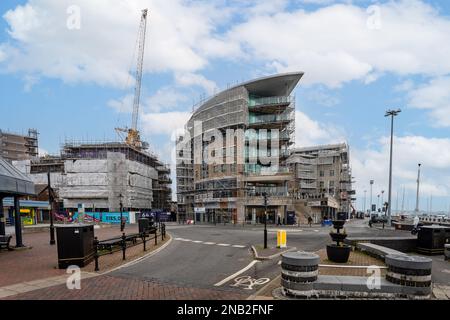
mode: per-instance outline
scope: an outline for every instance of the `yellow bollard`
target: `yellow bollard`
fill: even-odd
[[[285,230],[278,230],[277,233],[277,248],[286,248],[287,240],[287,234]]]

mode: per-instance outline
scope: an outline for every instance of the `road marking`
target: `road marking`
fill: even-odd
[[[265,278],[255,279],[250,276],[241,276],[243,277],[235,278],[235,280],[234,278],[235,284],[229,286],[234,287],[244,287],[244,290],[253,290],[255,285],[256,286],[260,286],[265,284],[269,282],[270,280],[269,278]]]
[[[319,230],[314,230],[314,232],[319,232]]]
[[[237,277],[251,268],[257,263],[260,262],[257,260],[253,260],[249,265],[230,276],[215,284],[214,286],[218,287],[223,285],[224,284]]]
[[[180,238],[174,238],[174,240],[179,241],[196,243],[196,244],[215,245],[223,247],[229,247],[238,248],[243,249],[241,248],[245,248],[248,246],[242,245],[235,245],[223,243],[220,243],[218,244],[214,242],[206,242],[199,240],[195,240]]]

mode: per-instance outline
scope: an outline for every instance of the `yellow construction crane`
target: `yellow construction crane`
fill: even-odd
[[[138,33],[138,55],[137,59],[136,80],[134,99],[133,103],[132,124],[131,128],[114,128],[119,134],[123,132],[128,134],[125,139],[125,143],[136,148],[141,149],[146,147],[146,144],[142,142],[140,137],[140,133],[137,128],[138,124],[139,109],[142,78],[145,46],[147,19],[148,9],[144,9],[142,12],[140,25]]]

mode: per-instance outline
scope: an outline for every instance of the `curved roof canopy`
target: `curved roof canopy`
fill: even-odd
[[[1,157],[0,158],[0,194],[7,195],[19,195],[23,196],[28,195],[35,195],[35,188],[34,184],[26,175],[22,173],[10,163]]]
[[[250,94],[266,97],[275,96],[289,96],[297,84],[304,74],[303,72],[295,72],[293,73],[287,73],[274,75],[257,79],[241,84],[246,87]]]
[[[203,110],[205,107],[211,100],[224,94],[228,91],[241,87],[245,87],[249,93],[249,94],[257,96],[265,97],[280,96],[289,96],[296,86],[304,74],[304,72],[293,72],[289,73],[285,73],[279,74],[263,77],[242,83],[222,91],[206,100],[202,105],[195,110],[194,115]]]

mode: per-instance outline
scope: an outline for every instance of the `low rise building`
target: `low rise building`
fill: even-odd
[[[122,206],[125,211],[160,210],[170,211],[171,189],[170,168],[159,160],[156,156],[144,150],[140,150],[124,143],[117,143],[113,142],[92,144],[82,143],[65,143],[59,156],[49,156],[31,160],[17,161],[13,164],[23,172],[29,175],[35,184],[43,186],[47,184],[47,175],[49,171],[52,186],[58,194],[59,208],[76,211],[82,204],[86,211],[118,212]]]

